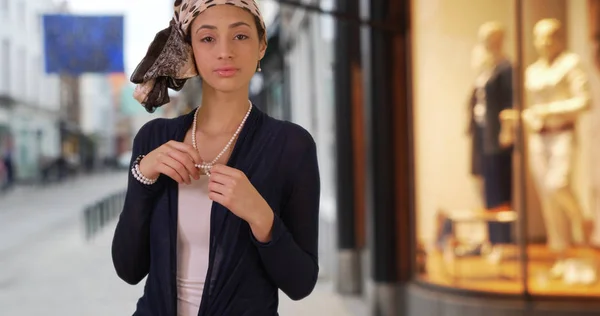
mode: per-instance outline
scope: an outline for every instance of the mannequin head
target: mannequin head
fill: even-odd
[[[544,19],[539,21],[538,21],[534,27],[534,45],[540,57],[551,63],[564,49],[564,36],[561,22],[556,19]]]
[[[473,66],[478,72],[486,69],[493,68],[498,62],[504,58],[503,46],[505,30],[501,23],[493,21],[491,22],[487,22],[480,26],[478,33],[478,43],[473,52]]]
[[[480,43],[485,50],[492,55],[501,55],[503,50],[504,37],[505,31],[503,26],[498,22],[493,21],[491,22],[487,22],[480,26],[478,35]]]

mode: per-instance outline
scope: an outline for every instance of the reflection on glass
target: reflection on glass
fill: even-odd
[[[449,287],[484,292],[563,296],[600,296],[598,274],[600,263],[600,170],[595,165],[600,157],[600,148],[595,140],[600,130],[600,67],[600,0],[552,0],[520,0],[523,20],[516,24],[515,2],[485,0],[413,1],[413,104],[415,138],[417,245],[418,280]],[[522,261],[517,244],[526,244],[527,256]],[[523,240],[517,240],[515,227],[523,225]],[[523,133],[524,146],[515,146],[518,133]],[[529,220],[521,222],[513,205],[524,205],[517,211]],[[527,281],[520,276],[524,267],[528,273]],[[519,204],[515,201],[512,192],[519,192]],[[473,10],[458,12],[462,6]],[[581,29],[588,29],[588,35],[582,34]],[[514,161],[525,168],[515,168]],[[467,116],[463,103],[467,99]]]
[[[479,291],[513,294],[522,292],[521,266],[516,245],[514,228],[518,218],[513,208],[513,175],[512,156],[514,139],[513,108],[513,62],[516,49],[513,1],[473,0],[456,0],[450,1],[414,0],[413,53],[415,132],[416,189],[418,232],[417,270],[421,280],[440,285]]]

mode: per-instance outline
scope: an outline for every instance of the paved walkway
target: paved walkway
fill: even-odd
[[[144,285],[130,286],[123,282],[116,276],[111,262],[110,245],[115,222],[107,226],[90,243],[84,240],[82,226],[78,212],[87,204],[104,195],[119,189],[124,184],[125,174],[111,174],[88,179],[81,179],[59,187],[19,192],[0,200],[0,239],[10,238],[11,234],[16,234],[18,242],[4,242],[4,246],[0,248],[0,315],[32,316],[36,315],[85,316],[130,315]],[[333,316],[353,316],[342,299],[333,293],[328,282],[320,282],[312,295],[299,302],[290,301],[282,292],[280,314],[284,316],[316,315]],[[26,229],[26,233],[19,233],[13,224]]]
[[[30,242],[34,242],[52,230],[60,229],[68,224],[72,224],[81,218],[81,211],[85,206],[93,203],[97,200],[106,196],[126,189],[126,172],[109,172],[86,177],[80,177],[58,184],[42,187],[21,187],[0,197],[0,258],[5,255],[7,251],[16,249]]]

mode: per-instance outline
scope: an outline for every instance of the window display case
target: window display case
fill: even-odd
[[[600,204],[597,199],[600,182],[600,168],[594,167],[600,156],[600,147],[595,143],[600,118],[600,0],[413,0],[411,5],[412,85],[415,178],[416,264],[416,279],[419,283],[465,291],[516,296],[584,298],[600,298]]]

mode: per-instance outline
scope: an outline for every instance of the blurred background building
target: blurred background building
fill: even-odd
[[[0,92],[0,138],[5,151],[11,151],[15,181],[30,181],[37,179],[41,165],[46,159],[51,160],[59,157],[61,150],[60,138],[61,104],[60,81],[58,77],[46,75],[44,71],[43,29],[40,13],[57,11],[57,5],[51,0],[32,1],[28,2],[8,0],[1,2],[0,21],[3,26],[0,31],[1,45],[0,56],[2,62]]]

